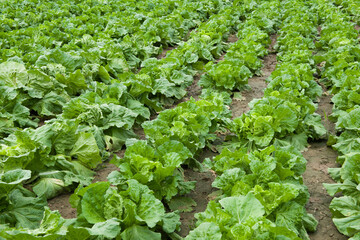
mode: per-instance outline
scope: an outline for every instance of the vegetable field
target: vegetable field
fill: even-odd
[[[50,1],[28,0],[0,0],[0,239],[93,240],[97,239],[150,240],[170,239],[201,240],[343,239],[360,240],[360,0],[116,0],[58,0]]]

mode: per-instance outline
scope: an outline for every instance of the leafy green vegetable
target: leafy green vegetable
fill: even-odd
[[[38,227],[44,211],[44,207],[46,204],[46,199],[42,198],[38,198],[35,194],[24,188],[18,187],[5,196],[1,194],[2,205],[0,209],[1,214],[0,221],[1,224],[7,224],[12,227],[21,228],[28,228],[33,229]]]
[[[348,196],[343,196],[345,197],[334,198],[331,203],[330,208],[333,214],[333,219],[334,223],[340,232],[348,236],[353,236],[360,231],[359,225],[360,217],[359,198]]]
[[[209,141],[214,139],[215,137],[213,133],[219,128],[219,124],[229,117],[229,111],[224,105],[224,97],[218,94],[218,97],[208,101],[204,100],[195,101],[194,99],[180,104],[175,108],[162,111],[156,119],[142,124],[147,138],[154,145],[159,146],[162,144],[171,140],[175,140],[180,142],[194,154],[200,149],[204,148],[205,144]]]
[[[193,156],[191,152],[181,143],[176,141],[170,141],[161,145],[155,149],[148,145],[147,141],[136,141],[130,146],[126,150],[124,158],[119,160],[116,164],[120,170],[112,172],[108,177],[109,180],[112,184],[120,186],[126,183],[130,179],[134,179],[143,184],[147,185],[150,189],[154,191],[156,196],[160,199],[164,198],[168,201],[181,191],[183,195],[194,187],[194,182],[184,182],[180,169],[180,165],[184,163],[189,158]],[[189,189],[182,189],[184,184],[189,184]]]
[[[79,224],[86,226],[89,224],[95,224],[93,228],[99,224],[114,218],[119,220],[122,231],[121,236],[129,238],[145,234],[144,236],[161,237],[161,233],[155,233],[157,228],[163,229],[166,233],[171,233],[180,226],[179,218],[175,215],[165,213],[165,208],[161,201],[156,198],[151,190],[146,186],[141,184],[135,180],[128,180],[125,185],[118,189],[111,187],[109,182],[100,182],[92,184],[84,188],[78,189],[71,198],[71,203],[77,207],[78,213]],[[79,222],[82,218],[84,222]]]

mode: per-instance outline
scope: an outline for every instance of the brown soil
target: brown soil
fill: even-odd
[[[62,217],[66,219],[75,218],[76,218],[77,214],[76,209],[71,207],[70,203],[69,202],[69,198],[71,195],[71,193],[66,193],[68,194],[63,194],[52,199],[48,200],[48,205],[51,210],[58,210]]]
[[[327,172],[328,168],[340,167],[336,162],[337,154],[333,149],[327,146],[326,140],[311,143],[303,155],[307,160],[307,169],[303,175],[304,183],[308,188],[310,195],[309,201],[306,207],[308,212],[314,215],[314,216],[318,221],[317,231],[313,233],[309,234],[311,240],[335,239],[340,240],[347,239],[347,237],[338,232],[332,221],[332,216],[329,207],[332,197],[327,194],[326,190],[323,186],[323,183],[335,183]],[[318,102],[318,108],[316,112],[321,116],[322,123],[330,134],[335,134],[335,125],[328,118],[332,112],[332,107],[331,96],[328,92],[325,86],[320,84],[323,89],[323,93]],[[321,25],[318,28],[319,37],[321,34]]]
[[[250,110],[248,103],[254,99],[263,98],[263,90],[267,87],[266,81],[267,79],[275,69],[277,64],[276,55],[273,48],[276,42],[276,35],[271,35],[271,44],[268,49],[269,51],[269,55],[265,56],[263,61],[262,76],[254,76],[248,80],[248,85],[250,86],[250,90],[248,90],[241,92],[242,98],[240,99],[234,99],[230,107],[233,113],[233,118],[239,117],[244,113]]]
[[[166,57],[167,52],[172,50],[176,48],[177,47],[170,46],[172,47],[168,47],[161,52],[163,53],[160,53],[157,57],[157,59],[161,59],[165,57]]]
[[[96,174],[92,182],[94,183],[96,182],[103,181],[107,181],[107,178],[109,174],[113,171],[119,170],[116,166],[108,162],[104,162],[100,167],[100,168],[97,172],[96,170]],[[119,152],[116,154],[120,157],[122,157],[125,151],[123,150]]]
[[[140,140],[145,140],[145,136],[144,129],[141,127],[137,128],[135,128],[134,131],[134,133],[138,136]]]
[[[335,162],[337,155],[337,153],[326,145],[326,141],[322,141],[320,142],[312,143],[308,149],[303,155],[307,160],[307,171],[303,174],[304,184],[309,188],[310,198],[306,207],[308,212],[314,215],[319,222],[316,233],[310,234],[310,239],[315,240],[334,239],[338,240],[347,239],[347,237],[339,233],[332,221],[331,217],[332,215],[329,209],[329,207],[332,197],[328,195],[322,184],[325,183],[333,183],[333,181],[326,170],[329,168],[339,167]]]
[[[194,81],[193,81],[192,85],[187,88],[187,93],[186,97],[181,101],[188,101],[190,98],[191,97],[195,99],[195,100],[199,100],[199,96],[201,95],[201,88],[198,84],[199,81],[201,77],[202,73],[196,73],[194,77]]]
[[[198,101],[201,94],[202,89],[198,84],[202,74],[205,74],[202,72],[198,72],[194,75],[192,84],[188,87],[187,86],[186,92],[187,92],[186,96],[181,99],[177,100],[172,106],[165,107],[168,109],[171,109],[177,107],[178,104],[185,102],[190,100],[190,98],[194,98],[197,102]]]
[[[227,41],[227,42],[229,45],[238,41],[239,40],[236,35],[230,35]],[[224,58],[226,54],[226,52],[224,52],[219,58],[215,60],[215,63],[217,63],[224,60]]]
[[[233,34],[229,36],[228,41],[229,43],[233,43],[237,41],[238,41],[238,39],[236,35],[234,34]]]
[[[194,217],[195,213],[201,212],[205,211],[208,203],[211,199],[210,199],[209,195],[216,190],[216,189],[211,186],[211,183],[215,180],[215,175],[212,171],[198,172],[191,169],[184,169],[185,180],[190,181],[196,181],[196,185],[194,190],[185,196],[192,198],[198,205],[194,207],[192,212],[186,212],[180,214],[181,218],[181,231],[178,233],[183,237],[188,236],[189,231],[194,228],[196,220]],[[205,158],[211,158],[217,155],[217,154],[208,149],[204,149],[204,150],[198,159],[201,163]]]
[[[318,109],[316,111],[320,116],[321,114],[322,122],[322,123],[330,134],[335,134],[335,124],[327,118],[331,115],[332,111],[333,105],[331,101],[332,95],[329,94],[324,86],[322,86],[323,88],[323,94],[319,99],[318,105]]]
[[[266,80],[270,75],[275,68],[277,63],[275,54],[270,54],[264,58],[264,66],[262,70],[263,73],[262,76],[254,76],[248,80],[248,85],[252,89],[241,92],[242,98],[240,99],[234,99],[230,107],[233,113],[233,118],[239,117],[244,113],[250,110],[248,103],[254,99],[258,99],[263,97],[263,90],[267,87]]]
[[[332,197],[328,195],[322,183],[334,183],[334,182],[329,175],[327,169],[330,168],[339,167],[340,166],[336,163],[337,153],[332,149],[326,145],[326,140],[311,143],[307,150],[303,155],[308,161],[306,170],[303,176],[305,185],[308,187],[310,195],[309,201],[306,207],[308,212],[314,215],[319,222],[316,232],[311,234],[310,235],[311,240],[336,239],[338,240],[347,239],[347,237],[339,233],[332,221],[332,215],[329,209],[329,207]],[[330,115],[332,111],[331,97],[325,90],[319,101],[317,113],[321,115],[323,123],[329,133],[335,133],[334,124],[325,117]]]

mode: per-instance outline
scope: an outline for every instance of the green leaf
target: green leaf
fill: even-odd
[[[348,236],[352,236],[355,234],[360,232],[360,200],[353,197],[347,196],[343,196],[345,197],[334,198],[330,204],[330,208],[334,216],[333,219],[334,223],[340,232]]]
[[[179,231],[180,229],[181,222],[180,221],[180,215],[176,212],[168,212],[170,213],[166,213],[162,219],[162,226],[164,231],[169,234],[175,232],[176,230]]]
[[[174,197],[176,198],[172,198],[170,202],[168,204],[170,209],[173,211],[177,210],[181,212],[190,212],[194,209],[192,208],[197,206],[197,204],[192,198],[186,197]]]
[[[131,130],[127,130],[116,128],[111,128],[107,130],[106,130],[104,134],[106,135],[104,137],[106,145],[106,149],[110,151],[120,151],[127,140],[129,139],[139,137]]]
[[[226,212],[231,213],[237,222],[241,224],[241,223],[245,224],[248,220],[256,219],[261,217],[265,214],[265,210],[263,206],[255,197],[252,193],[248,193],[246,196],[230,197],[225,198],[220,200],[219,202]]]
[[[36,62],[35,64],[38,66],[43,66],[48,64],[49,63],[55,63],[63,65],[67,70],[69,72],[74,72],[74,71],[82,66],[84,62],[84,59],[79,56],[74,56],[57,48],[52,50],[51,50],[49,54],[41,56]]]
[[[355,108],[355,109],[349,112],[350,113],[345,113],[339,116],[338,120],[336,124],[336,128],[344,128],[348,130],[360,130],[360,108]]]
[[[35,184],[33,188],[33,191],[40,197],[44,197],[47,199],[53,198],[54,197],[58,195],[64,190],[65,184],[63,181],[63,180],[55,178],[43,178]]]
[[[203,222],[205,223],[201,223],[195,230],[190,231],[189,235],[184,239],[188,240],[221,240],[222,238],[222,234],[219,227],[215,223],[211,222]]]
[[[105,198],[105,194],[108,189],[110,185],[110,183],[106,182],[99,182],[88,186],[84,195],[83,196],[81,203],[81,213],[89,223],[95,224],[95,223],[107,221],[106,220],[104,216],[104,210],[103,210],[106,199]]]
[[[21,189],[16,189],[11,192],[8,197],[9,199],[9,205],[3,209],[0,218],[0,223],[5,224],[7,223],[18,228],[26,228],[33,229],[38,227],[42,218],[44,210],[44,206],[46,205],[46,200],[43,198],[36,198],[35,194],[23,188],[19,188]]]
[[[282,183],[270,182],[269,185],[269,190],[265,190],[261,187],[257,185],[253,188],[253,193],[256,198],[260,201],[265,208],[267,214],[271,214],[275,209],[281,205],[281,204],[286,203],[294,199],[298,196],[299,192],[300,189],[298,185],[286,183]]]
[[[78,137],[70,153],[71,156],[76,156],[79,161],[86,166],[90,168],[95,168],[100,162],[101,164],[101,158],[98,146],[97,145],[96,141],[92,133],[86,132],[81,132],[78,136]]]
[[[17,169],[13,170],[10,170],[0,174],[0,197],[6,195],[12,191],[16,186],[20,184],[24,181],[30,179],[31,175],[31,171],[27,170]]]
[[[156,233],[150,230],[148,227],[136,225],[134,225],[124,230],[121,234],[121,238],[124,240],[161,240],[161,235],[160,233]]]
[[[151,228],[155,226],[161,220],[165,213],[164,207],[160,200],[156,199],[154,195],[145,193],[141,195],[141,200],[138,204],[136,211],[137,216],[135,216],[136,219],[140,221],[145,221],[147,225]]]
[[[358,233],[353,236],[354,237],[349,238],[349,240],[360,240],[360,233]]]
[[[52,211],[47,207],[45,207],[44,215],[41,221],[39,228],[33,230],[33,231],[30,232],[35,235],[50,235],[56,233],[60,235],[65,235],[65,232],[62,228],[65,222],[65,220],[63,219],[58,211]]]
[[[268,116],[269,117],[259,117],[255,120],[253,128],[253,133],[249,133],[248,135],[248,139],[255,142],[257,146],[263,147],[268,146],[272,140],[274,136],[275,132],[272,126],[271,125],[272,118]]]
[[[91,236],[90,232],[88,228],[76,227],[70,225],[67,230],[68,230],[67,234],[66,235],[66,240],[71,240],[75,239],[80,240],[88,240]]]
[[[112,219],[107,220],[104,222],[99,222],[93,225],[93,226],[89,231],[91,235],[99,236],[107,238],[112,239],[116,238],[120,233],[121,230],[120,223],[119,219],[114,218]]]
[[[13,88],[18,88],[25,87],[28,82],[28,74],[24,65],[16,62],[4,62],[0,64],[0,81],[6,85]]]
[[[104,116],[102,119],[100,127],[104,128],[102,129],[107,129],[111,127],[123,128],[128,130],[131,129],[138,114],[129,109],[122,106],[113,104],[110,104],[106,105],[104,104],[100,106],[102,112]]]

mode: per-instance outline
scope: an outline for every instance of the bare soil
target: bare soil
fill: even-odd
[[[313,240],[333,239],[340,240],[347,239],[347,237],[338,232],[332,221],[332,216],[329,207],[332,197],[328,195],[322,183],[334,183],[334,182],[329,175],[327,169],[330,168],[340,167],[336,162],[337,154],[332,148],[327,146],[326,139],[324,140],[311,143],[306,152],[303,152],[303,156],[308,160],[307,168],[303,176],[305,185],[308,187],[310,195],[309,201],[306,207],[308,212],[314,215],[319,222],[316,233],[310,234],[310,239]],[[318,105],[317,113],[321,115],[322,121],[323,124],[329,133],[335,134],[334,123],[327,118],[332,112],[331,94],[330,96],[323,86],[323,95],[320,97]]]
[[[229,36],[228,41],[229,43],[233,43],[237,41],[238,41],[238,37],[234,34],[233,34]]]
[[[203,73],[196,73],[193,80],[192,85],[187,88],[187,93],[186,97],[181,101],[188,101],[191,97],[195,99],[195,100],[199,100],[199,96],[201,95],[201,88],[198,84],[199,80],[200,80],[201,76]]]
[[[240,99],[234,99],[230,107],[233,113],[233,118],[239,117],[244,113],[250,110],[248,103],[254,99],[258,99],[263,97],[263,91],[267,85],[266,81],[267,79],[275,69],[277,64],[276,55],[273,47],[276,43],[276,35],[271,35],[271,43],[268,49],[270,53],[264,57],[263,62],[262,75],[253,77],[248,80],[248,84],[251,89],[241,92],[242,98]]]
[[[335,239],[337,240],[348,239],[347,237],[339,233],[332,221],[331,214],[329,207],[332,197],[328,195],[322,183],[334,183],[326,170],[329,168],[339,167],[336,162],[337,153],[326,145],[326,141],[312,143],[308,149],[303,155],[308,161],[306,171],[303,175],[305,185],[308,186],[310,197],[309,201],[306,207],[308,212],[314,215],[319,222],[316,233],[310,234],[310,239],[313,240]]]
[[[134,131],[134,133],[138,136],[140,140],[145,140],[146,137],[145,136],[144,129],[141,127],[137,128],[135,128]]]
[[[66,193],[49,200],[48,201],[48,207],[52,210],[58,210],[62,217],[66,219],[76,218],[77,214],[77,212],[75,208],[72,208],[69,202],[69,198],[71,195],[71,193]]]
[[[181,219],[181,231],[178,233],[183,237],[188,236],[189,231],[195,227],[196,218],[195,220],[194,216],[196,213],[205,211],[208,203],[211,200],[209,195],[216,190],[216,189],[211,186],[211,184],[215,179],[216,176],[214,172],[210,171],[200,172],[195,171],[191,169],[184,169],[185,181],[196,181],[196,185],[194,190],[185,196],[192,198],[197,204],[193,209],[194,210],[190,212],[180,213]],[[217,154],[206,148],[198,158],[201,163],[205,158],[211,158],[217,155]]]
[[[271,73],[275,68],[277,63],[276,58],[276,54],[272,53],[264,57],[264,66],[262,70],[263,73],[262,76],[255,76],[248,80],[248,84],[251,89],[241,92],[242,99],[234,99],[230,107],[233,113],[233,118],[238,117],[250,110],[248,103],[254,99],[258,99],[263,97],[263,91],[267,85],[266,80],[271,74]]]
[[[309,201],[306,207],[308,212],[314,215],[318,222],[317,232],[309,234],[311,240],[335,239],[340,240],[347,239],[347,237],[338,232],[336,227],[332,221],[332,216],[329,207],[332,197],[327,194],[326,190],[323,186],[323,183],[334,183],[334,182],[328,173],[328,168],[340,167],[336,162],[337,154],[333,149],[326,144],[327,140],[325,138],[324,140],[310,143],[307,151],[303,152],[303,156],[307,159],[307,169],[303,175],[304,183],[308,188],[310,195]],[[332,96],[328,92],[324,85],[320,84],[323,89],[323,93],[318,102],[318,108],[316,112],[320,115],[322,123],[328,132],[328,134],[335,134],[335,124],[328,119],[332,112],[333,105],[331,101]],[[319,26],[318,31],[319,37],[321,34],[321,26]]]
[[[230,35],[227,41],[228,44],[231,44],[237,42],[239,40],[236,35]],[[215,63],[217,63],[224,60],[224,58],[226,54],[226,52],[224,52],[219,58],[215,60]]]
[[[157,59],[161,59],[165,57],[166,57],[167,52],[172,50],[176,48],[177,47],[171,46],[170,46],[166,48],[161,52],[163,53],[160,53],[157,57]]]

